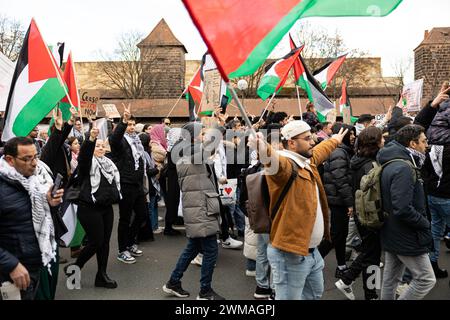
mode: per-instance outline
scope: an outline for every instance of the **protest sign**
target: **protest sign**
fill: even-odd
[[[105,117],[110,118],[120,118],[121,116],[117,109],[116,105],[114,104],[103,104],[102,106],[105,112]]]
[[[81,113],[82,117],[89,117],[92,119],[96,118],[97,110],[97,104],[100,98],[100,93],[96,90],[80,90],[80,97]]]
[[[327,113],[326,117],[326,121],[331,123],[335,123],[336,122],[336,118],[337,114],[336,109],[332,109]]]
[[[223,205],[235,204],[236,199],[237,179],[228,179],[226,184],[221,185],[220,183],[219,186],[219,194]]]
[[[410,112],[420,111],[421,106],[421,102],[423,90],[423,78],[415,81],[404,86],[402,92],[402,97],[401,97],[403,113]]]
[[[213,69],[204,72],[204,83],[203,94],[201,102],[201,108],[200,112],[214,111],[215,107],[220,105],[221,94],[221,85],[222,79],[220,74],[217,69]]]
[[[351,124],[351,112],[350,108],[346,106],[347,107],[343,107],[342,111],[343,121],[344,124]]]

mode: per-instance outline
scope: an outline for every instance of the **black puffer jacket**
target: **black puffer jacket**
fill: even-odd
[[[450,99],[442,102],[430,126],[427,131],[428,143],[431,145],[446,145],[450,144]]]
[[[6,279],[9,277],[9,273],[17,266],[19,262],[24,265],[26,269],[36,269],[42,264],[41,255],[38,242],[36,238],[32,221],[32,215],[31,202],[28,193],[19,182],[11,180],[0,174],[0,268],[1,278]]]
[[[352,178],[353,194],[355,194],[356,190],[360,189],[360,184],[362,177],[368,173],[373,167],[373,162],[377,162],[375,157],[373,158],[361,157],[358,155],[356,155],[351,158],[350,166]]]
[[[382,245],[384,250],[395,254],[409,256],[417,256],[428,252],[432,242],[430,224],[426,217],[424,192],[420,176],[419,170],[415,169],[417,176],[414,184],[414,172],[410,165],[403,162],[397,161],[386,166],[383,170],[381,177],[381,187],[384,210],[389,214],[381,230],[381,235]],[[380,165],[394,159],[403,159],[407,161],[412,161],[409,151],[395,140],[384,147],[378,154],[377,159]]]
[[[354,202],[354,198],[352,180],[353,182],[352,175],[350,168],[350,161],[353,154],[352,149],[344,144],[341,144],[331,155],[329,159],[324,164],[324,173],[323,178],[324,186],[329,204],[335,206],[353,207]]]
[[[135,164],[131,148],[124,136],[127,126],[121,120],[110,137],[109,140],[111,148],[111,155],[120,173],[121,183],[123,189],[124,185],[131,185],[143,191],[144,167],[144,163],[142,159],[139,159],[139,166],[138,170],[135,170]]]

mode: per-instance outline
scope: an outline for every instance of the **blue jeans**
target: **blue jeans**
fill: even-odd
[[[430,253],[430,258],[432,262],[437,262],[439,258],[440,247],[440,243],[442,235],[445,231],[446,225],[450,225],[450,199],[435,197],[428,194],[428,203],[431,215],[431,230],[433,238],[434,244],[434,251]]]
[[[150,197],[149,210],[151,225],[153,231],[157,230],[158,228],[158,203],[159,197],[156,195]]]
[[[268,259],[267,254],[267,248],[269,241],[269,234],[257,234],[257,245],[256,268],[256,282],[258,287],[266,289],[270,289],[270,283],[269,279],[270,275],[270,268]]]
[[[236,228],[240,233],[244,233],[245,229],[245,216],[241,209],[240,209],[239,205],[235,204],[231,204],[229,205],[225,205],[225,207],[229,210],[230,214],[230,215],[234,221]]]
[[[192,260],[196,257],[198,253],[203,253],[203,259],[201,269],[201,274],[200,283],[202,292],[208,291],[211,287],[212,277],[218,254],[217,235],[211,235],[211,236],[200,238],[188,238],[188,244],[180,256],[174,270],[171,275],[170,282],[172,284],[176,284],[180,282],[184,272],[186,271]]]
[[[267,253],[273,275],[273,281],[275,286],[276,300],[316,300],[321,298],[324,290],[324,280],[323,275],[324,261],[317,248],[307,256],[303,256],[279,250],[273,247],[269,243]]]

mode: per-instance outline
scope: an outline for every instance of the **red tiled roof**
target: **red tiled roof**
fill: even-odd
[[[428,44],[450,44],[450,27],[437,27],[439,28],[434,28],[430,31],[426,30],[424,39],[421,43],[414,51],[416,50],[423,45]]]
[[[175,37],[170,28],[164,19],[161,19],[160,21],[147,37],[143,40],[137,45],[138,47],[149,46],[176,46],[183,47],[186,53],[188,53],[184,45]]]

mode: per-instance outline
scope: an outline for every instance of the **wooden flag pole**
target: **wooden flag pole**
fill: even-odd
[[[272,95],[268,103],[262,113],[260,117],[260,119],[262,119],[265,113],[272,102],[274,98],[276,95],[276,90]]]
[[[185,92],[184,90],[183,92],[179,97],[176,102],[173,106],[170,111],[166,117],[167,119],[170,116],[174,109],[177,105],[181,99],[183,95]]]
[[[303,120],[302,111],[301,102],[299,92],[299,87],[296,85],[295,84],[297,94],[298,102],[299,105],[300,119]]]
[[[230,82],[228,80],[227,85],[234,100],[235,100],[243,118],[249,128],[250,131],[253,136],[256,137],[256,131],[253,129],[252,124],[249,119],[247,115],[247,113],[244,107],[238,97],[238,96]]]

